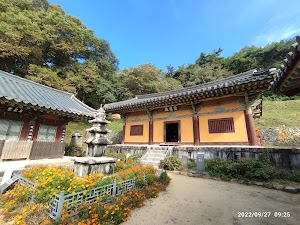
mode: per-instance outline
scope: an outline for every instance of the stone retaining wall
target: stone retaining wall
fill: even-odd
[[[260,129],[259,132],[263,140],[264,145],[273,146],[289,146],[293,147],[297,146],[300,147],[300,128],[289,128],[282,126],[284,127],[268,128]]]
[[[270,150],[270,160],[274,166],[281,168],[292,169],[300,169],[300,149],[276,148],[251,147],[227,147],[223,146],[209,147],[187,147],[182,146],[178,147],[173,147],[173,155],[182,158],[182,156],[187,156],[191,160],[195,160],[197,156],[197,152],[204,152],[204,159],[221,158],[235,160],[237,160],[243,157],[250,158],[257,158],[265,150]]]
[[[270,150],[270,159],[273,165],[280,168],[291,169],[295,169],[300,170],[300,149],[284,148],[270,148],[258,147],[240,146],[242,147],[234,146],[231,147],[227,146],[173,146],[172,154],[178,158],[182,158],[183,156],[187,156],[190,161],[196,160],[197,156],[197,152],[204,152],[204,159],[221,158],[228,159],[237,160],[243,157],[250,158],[257,158],[265,150]],[[111,145],[107,147],[107,151],[112,152],[118,153],[133,154],[146,153],[148,145]]]
[[[128,154],[126,153],[133,154],[144,154],[147,150],[147,145],[120,145],[116,144],[118,145],[108,145],[106,149],[107,152],[120,153],[121,153]]]

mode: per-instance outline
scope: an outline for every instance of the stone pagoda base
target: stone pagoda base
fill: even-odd
[[[94,174],[99,173],[106,175],[113,174],[115,170],[116,166],[117,159],[108,157],[79,157],[81,158],[77,158],[73,159],[74,163],[74,171],[77,176],[81,177],[85,177],[90,174]]]

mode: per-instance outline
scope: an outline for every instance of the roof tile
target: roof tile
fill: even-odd
[[[172,99],[176,99],[179,101],[182,96],[201,95],[209,93],[212,95],[218,91],[222,91],[224,89],[245,85],[256,86],[258,81],[266,82],[265,89],[267,89],[272,78],[268,71],[257,72],[257,70],[251,70],[246,72],[219,80],[206,83],[199,85],[183,88],[178,90],[174,90],[160,93],[156,93],[143,95],[139,95],[134,98],[127,100],[119,102],[107,104],[103,107],[107,112],[111,112],[124,111],[124,108],[128,108],[125,111],[127,110],[145,107],[145,104],[158,103],[162,103],[166,100]],[[225,94],[224,92],[220,95]]]
[[[37,106],[41,108],[50,109],[56,111],[64,112],[68,114],[79,115],[83,115],[87,117],[91,117],[96,110],[86,105],[77,99],[73,94],[55,89],[47,86],[36,83],[3,71],[0,71],[0,99],[4,98],[10,101],[14,101],[20,103],[31,106]]]

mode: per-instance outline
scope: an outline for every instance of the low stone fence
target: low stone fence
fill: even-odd
[[[270,160],[274,166],[280,168],[291,169],[295,169],[300,170],[300,149],[292,148],[266,148],[262,147],[240,146],[231,146],[233,147],[225,146],[170,146],[172,149],[172,155],[182,159],[183,155],[188,157],[189,161],[194,161],[197,157],[197,152],[204,152],[204,159],[221,158],[235,160],[237,160],[243,157],[250,158],[257,158],[265,150],[269,150],[270,154]],[[148,145],[111,145],[107,147],[108,152],[131,154],[146,153]],[[156,146],[157,150],[159,150],[161,146]]]

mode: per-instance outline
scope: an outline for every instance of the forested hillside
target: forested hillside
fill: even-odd
[[[80,100],[97,109],[101,104],[128,99],[138,95],[156,92],[160,92],[204,83],[243,72],[252,69],[268,69],[272,67],[279,67],[293,40],[284,40],[264,47],[246,46],[230,57],[222,57],[222,49],[220,48],[211,53],[203,53],[199,48],[199,58],[190,64],[175,68],[171,65],[166,66],[167,72],[146,63],[137,67],[118,70],[118,59],[111,50],[109,44],[106,40],[99,38],[78,19],[65,13],[60,6],[49,4],[47,0],[0,0],[0,69],[48,86],[74,93]]]

